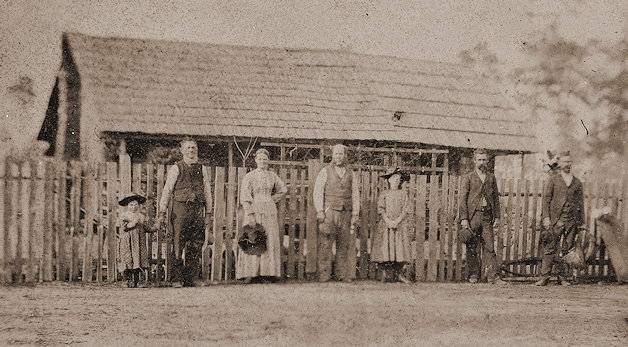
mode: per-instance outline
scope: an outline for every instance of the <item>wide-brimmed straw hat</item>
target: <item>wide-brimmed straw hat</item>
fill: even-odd
[[[117,203],[121,206],[126,206],[132,201],[136,201],[140,204],[143,204],[147,199],[143,196],[135,193],[131,193],[131,194],[125,197]]]
[[[392,175],[399,174],[401,178],[401,182],[408,181],[410,180],[410,176],[409,174],[405,172],[400,170],[399,167],[389,168],[386,172],[385,174],[379,176],[385,179],[389,179]]]

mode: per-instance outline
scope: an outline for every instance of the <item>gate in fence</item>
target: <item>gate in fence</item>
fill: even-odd
[[[118,200],[123,194],[133,191],[148,197],[143,211],[150,221],[154,219],[164,183],[167,166],[151,164],[132,164],[128,161],[89,164],[83,162],[25,161],[8,159],[0,164],[0,279],[3,283],[47,281],[116,281],[116,243]],[[417,281],[460,281],[466,278],[465,247],[459,241],[457,212],[460,177],[434,174],[430,175],[412,175],[406,189],[414,207],[412,216],[415,234],[412,246],[415,261],[411,269]],[[278,204],[278,222],[283,233],[281,258],[283,278],[303,280],[313,278],[316,273],[316,215],[311,199],[314,181],[323,164],[312,159],[305,165],[281,166],[276,170],[290,191]],[[497,255],[507,276],[526,278],[535,276],[539,260],[539,225],[542,196],[542,181],[498,180],[502,203],[501,222],[496,231]],[[206,179],[210,180],[214,201],[211,223],[205,228],[214,235],[214,243],[203,247],[202,279],[220,282],[235,280],[235,262],[238,252],[236,235],[239,227],[238,190],[247,168],[204,167]],[[376,267],[370,261],[370,242],[377,223],[377,199],[385,184],[378,170],[358,169],[361,212],[356,234],[355,263],[357,279],[377,279]],[[588,231],[600,241],[594,222],[589,216],[592,208],[611,207],[621,221],[628,219],[628,213],[625,200],[627,185],[594,183],[585,185],[585,205]],[[169,279],[171,262],[171,239],[162,231],[147,235],[145,242],[153,257],[149,282],[157,283]],[[609,281],[615,276],[603,244],[586,270],[581,270],[580,275]]]

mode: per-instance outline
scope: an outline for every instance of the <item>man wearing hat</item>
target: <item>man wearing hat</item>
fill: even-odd
[[[205,231],[205,217],[209,217],[212,206],[211,188],[208,182],[203,179],[202,165],[198,163],[198,148],[195,140],[189,137],[182,140],[180,144],[180,150],[184,158],[169,168],[159,207],[159,221],[160,225],[165,219],[170,196],[174,197],[171,212],[171,220],[173,232],[173,248],[174,254],[173,271],[171,279],[175,283],[180,282],[184,286],[193,286],[195,282],[199,280],[200,268],[200,262],[203,244],[206,238]],[[184,263],[182,255],[185,249]]]
[[[569,152],[564,152],[559,155],[558,166],[559,174],[551,175],[544,188],[544,193],[542,211],[543,230],[541,234],[542,252],[541,278],[535,285],[544,286],[548,284],[553,264],[563,265],[560,257],[566,255],[572,247],[579,227],[584,228],[584,215],[583,186],[580,180],[573,176],[571,172],[572,160]],[[559,282],[564,285],[570,284],[566,281],[559,278]],[[561,245],[561,236],[563,240]]]
[[[336,241],[336,251],[335,274],[337,279],[349,282],[355,277],[355,264],[356,260],[355,243],[355,237],[353,233],[353,227],[357,223],[359,214],[359,198],[358,181],[353,172],[346,167],[346,146],[338,144],[332,147],[332,162],[320,171],[315,182],[313,194],[314,206],[317,212],[317,219],[319,223],[318,244],[318,257],[317,261],[319,276],[319,281],[324,282],[331,280],[332,268],[332,243]]]
[[[467,262],[470,276],[469,283],[477,283],[481,272],[479,256],[479,245],[482,244],[482,256],[487,266],[487,277],[490,284],[502,284],[506,283],[499,278],[494,244],[493,228],[498,225],[500,217],[500,209],[499,194],[495,176],[488,171],[488,152],[483,149],[477,149],[474,153],[475,170],[463,176],[461,184],[459,211],[461,222],[461,240],[467,245]]]

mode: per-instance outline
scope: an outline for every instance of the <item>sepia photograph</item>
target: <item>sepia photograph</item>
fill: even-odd
[[[31,346],[624,346],[628,344],[628,77],[627,5],[624,1],[354,0],[102,0],[0,0],[0,346]]]

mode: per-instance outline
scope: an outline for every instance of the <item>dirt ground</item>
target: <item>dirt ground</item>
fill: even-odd
[[[481,345],[566,345],[603,346],[628,344],[628,286],[610,285],[586,285],[535,287],[525,284],[512,284],[507,287],[497,287],[484,284],[419,284],[407,285],[392,283],[356,282],[352,283],[298,283],[231,285],[215,285],[191,288],[147,288],[129,289],[110,284],[48,284],[0,287],[0,345],[53,345],[68,344],[91,345],[143,345],[160,346],[183,345]]]

